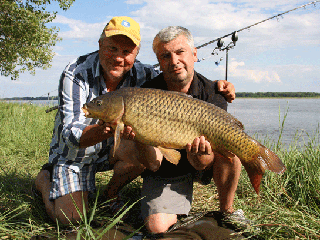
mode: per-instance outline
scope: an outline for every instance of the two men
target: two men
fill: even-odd
[[[59,86],[59,109],[57,113],[49,155],[49,164],[45,164],[36,178],[35,185],[36,189],[41,192],[48,214],[53,220],[58,219],[61,224],[68,224],[70,219],[73,223],[80,221],[80,217],[74,205],[74,201],[80,210],[83,210],[82,202],[88,210],[88,196],[90,192],[95,190],[95,174],[100,171],[114,170],[114,174],[107,187],[105,194],[109,199],[117,198],[120,190],[124,186],[142,173],[145,168],[140,162],[143,152],[145,158],[151,157],[154,150],[152,147],[138,144],[131,140],[134,136],[130,127],[124,129],[123,138],[129,140],[122,140],[119,148],[114,157],[111,151],[113,144],[113,132],[109,124],[93,119],[86,119],[81,109],[83,104],[102,94],[124,87],[138,87],[160,74],[150,66],[140,63],[136,58],[139,51],[141,37],[139,24],[129,17],[114,17],[104,29],[99,40],[99,51],[80,57],[66,67],[61,76]],[[234,98],[234,92],[233,85],[225,81],[219,81],[222,92],[231,102]],[[111,204],[117,209],[118,200]]]

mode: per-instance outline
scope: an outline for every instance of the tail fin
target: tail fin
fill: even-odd
[[[286,168],[278,156],[272,151],[264,146],[260,144],[259,145],[259,153],[255,158],[248,162],[242,162],[243,165],[250,179],[250,181],[257,194],[259,194],[260,189],[260,185],[262,177],[266,169],[276,173],[281,174],[286,170]]]
[[[244,167],[249,177],[251,183],[254,189],[259,196],[261,180],[265,171],[260,168],[257,168],[257,166],[253,166],[247,162],[243,162],[242,164]]]
[[[266,169],[279,174],[282,174],[286,169],[285,165],[284,165],[280,159],[274,152],[262,145],[260,145],[260,153],[258,157],[258,160],[264,164]]]

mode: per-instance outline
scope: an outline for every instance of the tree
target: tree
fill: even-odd
[[[58,36],[58,30],[55,26],[50,28],[45,25],[51,22],[56,16],[57,12],[50,12],[46,11],[46,5],[50,4],[50,0],[4,0],[0,0],[0,67],[1,75],[6,76],[11,76],[11,80],[16,80],[19,76],[19,74],[27,70],[32,74],[35,74],[35,68],[39,68],[46,69],[51,66],[50,63],[54,55],[51,47],[55,46],[56,42],[61,40]],[[59,7],[64,10],[67,10],[75,0],[51,0],[59,2]]]

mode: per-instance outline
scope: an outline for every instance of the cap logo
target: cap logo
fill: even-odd
[[[124,20],[123,20],[121,24],[122,26],[126,27],[130,27],[130,23],[128,21]]]

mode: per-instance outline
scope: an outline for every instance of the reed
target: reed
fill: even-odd
[[[244,170],[242,173],[235,201],[235,208],[242,208],[245,212],[247,217],[252,220],[260,228],[259,232],[254,228],[246,230],[264,239],[320,239],[320,159],[319,128],[306,139],[304,145],[298,145],[294,138],[292,143],[288,148],[281,145],[281,134],[278,141],[258,140],[276,151],[288,169],[282,176],[269,172],[263,177],[260,197],[255,194]],[[51,140],[55,111],[46,114],[47,107],[35,106],[27,104],[10,104],[0,101],[0,239],[28,239],[32,236],[42,233],[52,233],[59,239],[63,239],[62,231],[60,227],[43,216],[43,206],[33,200],[31,193],[31,187],[36,175],[43,164],[47,162],[49,146]],[[206,186],[196,184],[192,212],[218,210],[218,204],[216,186],[212,183]],[[83,223],[80,227],[82,236],[90,236],[90,223],[94,220],[107,220],[99,204],[94,204],[89,215],[83,217]],[[141,179],[139,178],[124,189],[124,193],[130,205],[139,200],[139,191],[141,184]],[[98,187],[103,188],[110,178],[111,172],[104,174],[100,172],[97,176]],[[279,121],[280,127],[284,127],[286,115],[291,113],[287,110],[284,119]]]

